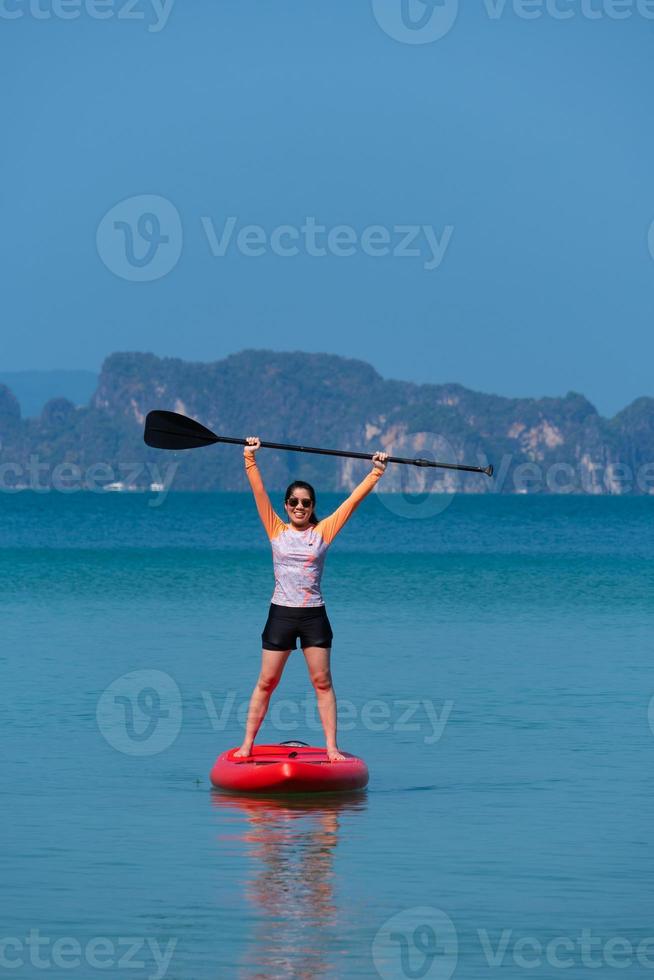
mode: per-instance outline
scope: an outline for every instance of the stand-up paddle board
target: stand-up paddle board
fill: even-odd
[[[214,787],[235,792],[250,793],[302,793],[350,791],[363,789],[367,785],[369,777],[367,766],[362,759],[344,752],[345,761],[330,762],[324,748],[309,746],[299,741],[273,745],[255,745],[250,756],[245,758],[234,758],[235,748],[219,755],[209,776]]]

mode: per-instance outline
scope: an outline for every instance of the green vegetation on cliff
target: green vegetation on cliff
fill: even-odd
[[[19,405],[9,388],[0,385],[0,429],[3,482],[30,485],[22,475],[36,458],[45,484],[54,468],[66,463],[82,471],[105,472],[104,483],[122,479],[141,488],[150,484],[154,467],[168,467],[173,457],[147,448],[142,442],[143,420],[151,408],[168,409],[192,416],[221,434],[240,436],[258,434],[266,440],[369,451],[382,447],[396,454],[495,465],[498,479],[395,467],[390,469],[384,484],[385,490],[544,491],[559,489],[614,493],[648,491],[647,478],[636,479],[654,458],[654,399],[640,398],[611,420],[603,419],[583,396],[572,392],[563,398],[513,399],[473,392],[457,384],[417,384],[382,379],[369,364],[332,355],[248,350],[213,363],[192,363],[140,353],[116,353],[107,358],[89,406],[80,408],[59,397],[48,402],[38,418],[21,419]],[[234,490],[245,489],[241,453],[234,447],[216,447],[176,455],[175,490]],[[324,490],[347,490],[359,477],[363,466],[349,461],[274,452],[261,455],[268,485],[279,490],[295,475],[317,481]]]

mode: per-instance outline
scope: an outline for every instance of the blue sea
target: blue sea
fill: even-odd
[[[368,761],[370,788],[361,796],[257,800],[212,792],[207,775],[218,753],[240,742],[243,716],[260,660],[260,635],[273,586],[269,548],[249,496],[237,494],[72,494],[0,493],[0,596],[3,722],[1,974],[18,978],[52,976],[196,980],[278,978],[654,977],[654,673],[654,500],[646,498],[462,496],[413,500],[376,496],[363,504],[330,550],[323,585],[334,633],[333,672],[341,709],[340,746]],[[322,743],[302,652],[293,653],[260,738]],[[340,498],[323,495],[319,511],[328,514]]]

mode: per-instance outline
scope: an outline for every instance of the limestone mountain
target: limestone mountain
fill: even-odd
[[[270,441],[369,451],[382,448],[395,454],[495,466],[497,478],[407,467],[389,467],[383,490],[490,492],[581,490],[594,493],[644,492],[654,480],[654,398],[639,398],[612,419],[604,419],[584,396],[572,392],[562,398],[508,398],[476,392],[457,384],[419,384],[384,379],[367,363],[334,355],[247,350],[212,363],[194,363],[142,353],[114,353],[105,360],[91,403],[82,408],[61,397],[47,402],[39,417],[22,419],[16,399],[6,386],[0,386],[0,422],[1,454],[6,473],[23,471],[36,457],[46,482],[54,467],[66,463],[98,474],[104,465],[108,483],[132,473],[127,482],[143,488],[150,484],[152,467],[169,465],[172,455],[147,448],[142,439],[144,418],[150,409],[168,409],[190,415],[218,433],[241,437],[255,433]],[[366,464],[348,460],[263,451],[259,458],[270,488],[281,489],[296,475],[318,482],[322,490],[348,490],[358,480]],[[245,490],[240,448],[216,446],[175,455],[177,466],[174,490]]]

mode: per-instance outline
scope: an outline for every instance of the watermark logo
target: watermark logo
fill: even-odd
[[[114,206],[105,214],[98,227],[96,235],[96,245],[99,256],[108,269],[120,278],[134,282],[149,282],[163,278],[175,267],[181,255],[183,240],[183,233],[180,215],[175,206],[165,198],[155,195],[140,195],[125,199]]]
[[[458,0],[372,0],[372,7],[375,18],[383,31],[393,39],[406,44],[422,44],[431,43],[444,37],[452,28],[458,15]]]
[[[396,980],[401,977],[416,980],[449,980],[456,968],[458,957],[458,941],[455,926],[447,914],[438,909],[426,906],[406,909],[387,920],[377,932],[372,945],[372,958],[378,974],[385,980]]]
[[[124,754],[138,756],[150,756],[164,751],[174,743],[181,729],[182,719],[182,703],[180,691],[175,681],[167,674],[158,670],[138,670],[126,674],[116,679],[103,693],[98,703],[96,714],[99,729],[108,744]]]
[[[383,478],[377,485],[377,498],[388,511],[400,517],[415,520],[430,519],[444,512],[451,504],[461,486],[461,477],[457,471],[433,466],[407,465],[390,466],[387,469]],[[423,431],[419,433],[398,433],[397,439],[391,444],[386,444],[384,448],[390,455],[412,459],[416,458],[430,462],[456,462],[457,456],[453,447],[446,438],[437,433]],[[470,474],[465,474],[466,479],[470,480]]]

